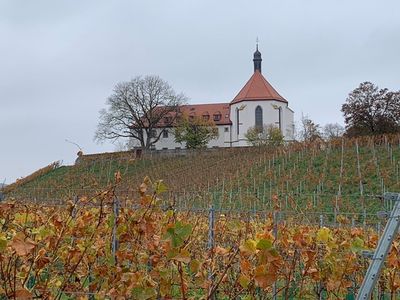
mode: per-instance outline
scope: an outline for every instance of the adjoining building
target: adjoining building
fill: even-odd
[[[200,117],[206,120],[210,120],[214,122],[218,129],[218,138],[212,140],[208,143],[208,147],[232,147],[249,146],[245,136],[249,128],[254,127],[262,128],[266,125],[271,125],[279,128],[286,141],[293,140],[294,132],[294,112],[289,108],[287,100],[279,94],[265,78],[262,74],[261,69],[262,58],[257,46],[253,59],[254,67],[254,72],[248,81],[230,103],[184,105],[179,108],[179,112],[193,117]],[[161,130],[163,132],[159,140],[152,147],[158,150],[184,148],[185,146],[175,142],[173,127],[166,127],[161,125],[154,133],[155,137]]]

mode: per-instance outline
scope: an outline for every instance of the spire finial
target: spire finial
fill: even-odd
[[[258,52],[258,47],[259,39],[260,38],[256,37],[256,49]]]

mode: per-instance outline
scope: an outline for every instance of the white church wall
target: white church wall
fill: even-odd
[[[160,139],[154,144],[154,149],[158,150],[167,149],[186,148],[184,143],[181,144],[176,142],[175,143],[174,128],[170,127],[165,129],[159,128],[155,129],[157,136],[162,130],[166,130],[168,133],[167,135],[161,134]],[[217,125],[218,133],[218,137],[210,141],[207,148],[218,147],[230,147],[230,125]]]
[[[285,122],[284,121],[284,126],[282,127],[282,131],[284,131],[285,140],[290,141],[294,139],[294,112],[290,109],[287,107],[283,110]]]
[[[261,106],[262,110],[263,124],[270,125],[279,126],[279,107],[281,107],[281,128],[285,140],[291,140],[293,136],[292,131],[293,117],[293,113],[287,106],[287,104],[279,101],[271,100],[267,101],[244,101],[231,105],[231,120],[233,125],[232,128],[232,138],[233,146],[244,146],[248,145],[245,138],[245,134],[249,128],[255,126],[255,111],[257,106]],[[237,107],[239,110],[239,134],[237,134]]]
[[[219,147],[229,147],[230,145],[230,125],[219,125],[217,126],[218,132],[218,137],[215,139],[211,140],[208,144],[208,148]]]
[[[160,150],[165,149],[185,148],[180,144],[175,142],[173,132],[173,128],[169,127],[167,128],[160,128],[154,129],[155,131],[154,135],[157,136],[161,131],[165,130],[169,133],[168,134],[166,138],[162,133],[159,139],[152,147],[152,149]],[[140,143],[136,140],[133,145],[136,147],[140,147]],[[144,139],[148,138],[147,137],[146,133],[144,131]]]
[[[174,132],[174,128],[170,127],[164,129],[160,128],[159,127],[156,131],[158,135],[161,131],[166,130],[167,134],[168,135],[164,135],[164,133],[161,134],[160,138],[155,145],[156,150],[167,149],[183,148],[185,147],[180,144],[175,142]]]

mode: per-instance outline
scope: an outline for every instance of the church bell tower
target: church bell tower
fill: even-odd
[[[259,71],[261,74],[261,63],[262,61],[261,54],[258,49],[258,42],[256,46],[256,51],[254,52],[254,56],[253,60],[254,64],[254,72]]]

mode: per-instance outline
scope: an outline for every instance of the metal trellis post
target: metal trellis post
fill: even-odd
[[[212,205],[209,210],[209,223],[208,242],[208,248],[210,252],[213,258],[213,254],[215,245],[214,235],[215,233],[214,229],[215,223],[214,206]],[[214,277],[213,273],[212,262],[209,269],[208,279],[209,279],[211,283],[210,287],[212,288],[214,283]],[[212,294],[211,299],[215,299],[215,298],[214,294],[213,296]],[[208,292],[211,292],[211,288],[210,291]]]
[[[378,245],[373,255],[371,263],[367,271],[362,284],[360,288],[357,296],[357,300],[368,300],[378,280],[383,265],[393,241],[399,229],[400,223],[400,193],[385,193],[384,195],[385,199],[393,201],[394,205],[382,235],[379,240]]]
[[[114,216],[112,234],[112,253],[114,260],[115,264],[117,264],[117,260],[116,253],[118,249],[117,229],[117,224],[119,213],[119,208],[120,204],[119,202],[119,198],[116,197],[113,202],[113,212]]]
[[[278,225],[280,216],[279,211],[274,211],[273,214],[273,234],[275,242],[275,243],[277,242],[278,234]],[[273,292],[272,290],[273,295],[272,299],[275,300],[277,299],[277,293],[278,293],[276,281],[273,284]]]

